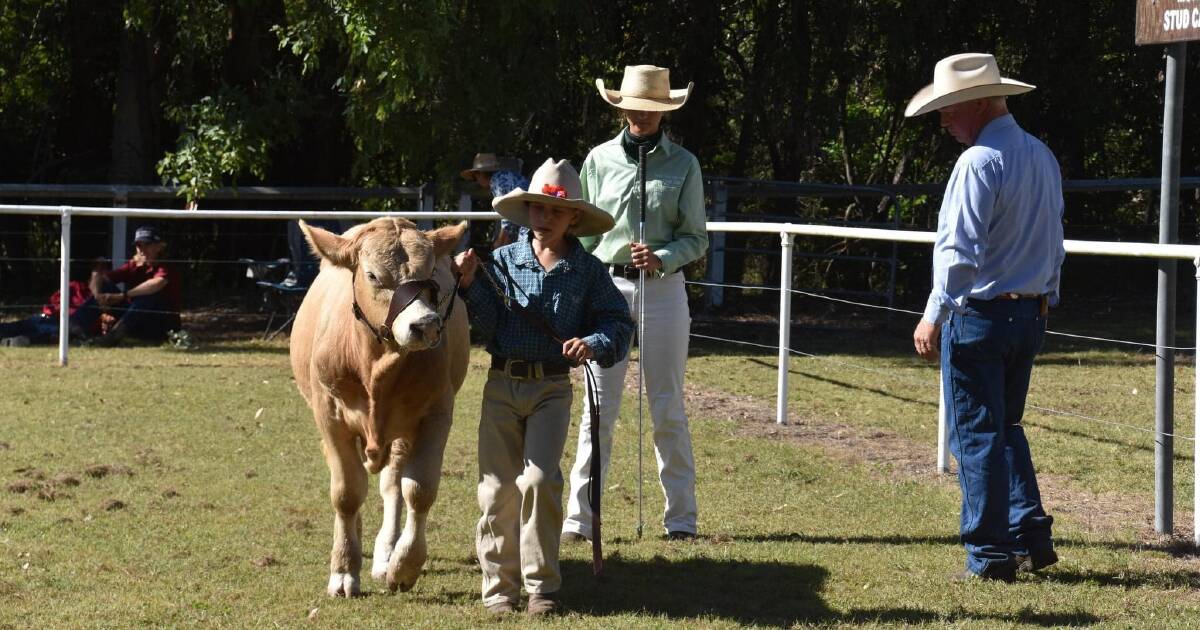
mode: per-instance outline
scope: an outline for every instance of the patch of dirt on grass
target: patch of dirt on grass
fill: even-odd
[[[108,499],[102,504],[101,508],[106,511],[118,511],[126,508],[127,504],[122,501],[115,499]]]
[[[130,476],[134,474],[132,469],[127,466],[119,464],[98,464],[87,467],[83,472],[87,476],[96,479],[101,479],[109,476],[118,474]]]
[[[268,555],[252,560],[251,563],[258,568],[266,568],[281,565],[282,563],[272,556]]]
[[[168,488],[161,493],[162,498],[167,499],[175,498],[181,496],[177,491],[172,488]]]
[[[162,467],[162,459],[151,449],[145,449],[137,452],[134,457],[135,461],[140,465],[143,466]]]
[[[70,494],[58,489],[58,488],[51,484],[44,484],[38,488],[36,495],[39,499],[50,502],[72,498]]]
[[[75,487],[80,485],[80,480],[76,477],[68,473],[57,473],[50,481],[54,484],[60,486]]]
[[[4,441],[0,441],[0,451],[12,449],[10,443]]]
[[[41,484],[33,480],[23,479],[18,479],[7,484],[6,488],[10,493],[19,494],[24,494],[33,491],[40,487]]]
[[[21,467],[13,470],[13,472],[19,474],[26,479],[41,480],[45,479],[45,474],[42,470],[32,467]]]
[[[957,485],[953,464],[951,474],[940,474],[935,469],[936,445],[914,442],[898,435],[879,430],[853,426],[792,412],[790,425],[775,425],[775,409],[750,397],[710,390],[688,383],[685,387],[685,401],[689,409],[703,410],[706,416],[736,422],[738,435],[819,447],[830,456],[851,465],[866,465],[873,474],[883,479],[914,479],[950,487]],[[1140,542],[1148,548],[1162,549],[1178,555],[1189,548],[1193,533],[1191,511],[1177,509],[1176,534],[1170,537],[1159,536],[1154,530],[1152,501],[1142,496],[1112,492],[1096,493],[1076,487],[1064,475],[1038,474],[1039,487],[1044,503],[1052,515],[1066,516],[1088,533],[1105,535],[1132,525],[1138,528]],[[627,391],[636,391],[636,372],[630,369],[635,378],[626,381]]]
[[[310,520],[306,519],[292,519],[287,524],[287,528],[302,533],[308,533],[314,530],[314,526]]]

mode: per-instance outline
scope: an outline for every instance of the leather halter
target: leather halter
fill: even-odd
[[[352,308],[355,318],[363,323],[382,346],[387,342],[394,342],[394,338],[391,328],[396,318],[419,297],[421,291],[428,288],[432,294],[432,301],[439,307],[439,286],[433,278],[422,280],[411,280],[403,282],[394,290],[389,306],[388,314],[382,325],[377,328],[371,325],[358,303],[354,288],[356,272],[352,270]],[[453,310],[453,300],[446,312],[445,316],[439,316],[439,333]],[[450,296],[451,300],[455,293],[451,292]]]

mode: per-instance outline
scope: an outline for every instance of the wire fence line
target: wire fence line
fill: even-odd
[[[1148,434],[1156,436],[1160,435],[1192,442],[1196,441],[1197,437],[1175,433],[1159,433],[1155,430],[1126,423],[1118,422],[1076,412],[1060,410],[1028,402],[1025,407],[1045,414],[1068,417]],[[925,389],[936,389],[937,385],[932,385],[927,381],[893,371],[865,366],[823,355],[803,351],[788,347],[789,353],[841,366],[881,375],[894,381],[901,381],[919,386]],[[771,350],[777,350],[777,346],[695,333],[690,333],[690,337]]]
[[[1196,352],[1197,346],[1173,346],[1169,345],[1161,346],[1151,343],[1117,339],[1056,331],[1046,329],[1046,334],[1050,335],[1150,348]],[[922,316],[924,312],[855,301],[796,289],[789,289],[790,293],[838,303],[911,315]],[[752,290],[761,290],[780,291],[780,287],[714,283],[699,281],[686,281],[686,283],[699,286],[729,288]]]

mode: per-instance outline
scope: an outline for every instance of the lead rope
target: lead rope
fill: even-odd
[[[585,377],[585,388],[589,411],[591,447],[587,497],[591,508],[592,550],[593,574],[598,577],[603,572],[603,561],[601,519],[601,495],[600,422],[598,391],[595,375],[588,362],[584,361],[582,365]],[[517,315],[559,344],[566,343],[546,321],[512,298],[500,285],[499,281],[490,273],[485,265],[480,265],[480,269],[507,310]],[[509,283],[529,301],[529,296],[490,253],[478,252],[483,262],[489,262],[496,267]]]

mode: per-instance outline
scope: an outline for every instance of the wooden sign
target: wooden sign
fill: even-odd
[[[1200,0],[1137,0],[1136,15],[1136,30],[1135,41],[1137,45],[1160,44],[1183,41],[1200,40]]]

